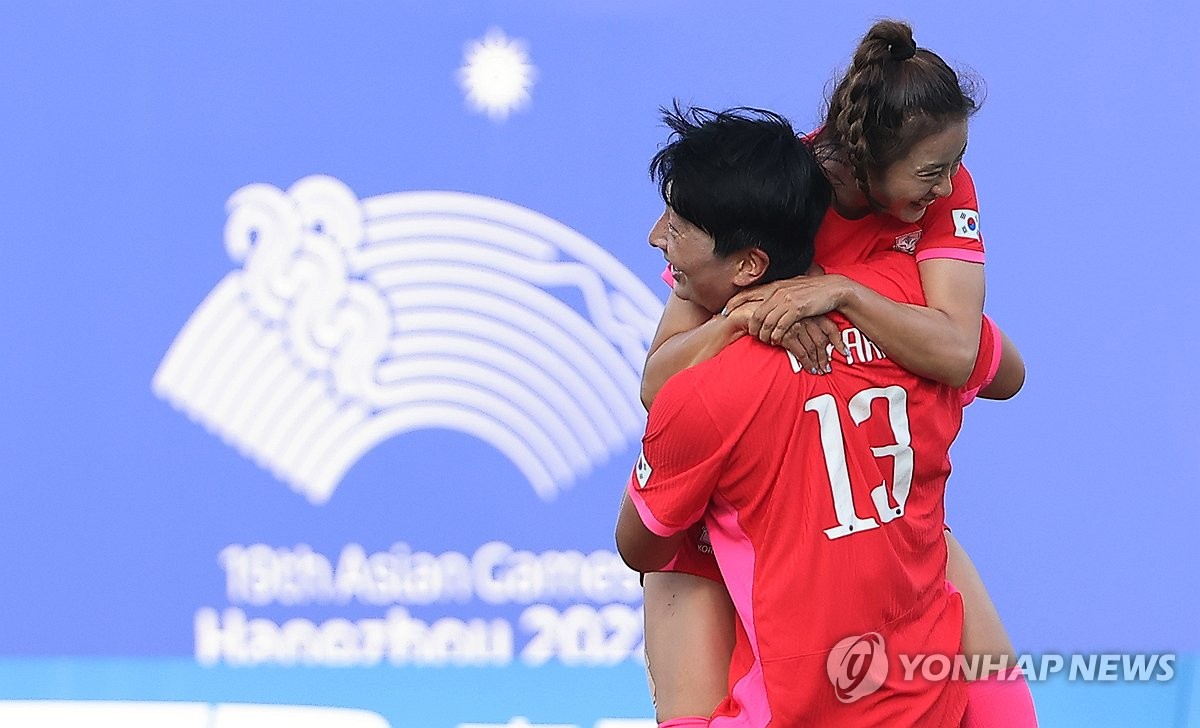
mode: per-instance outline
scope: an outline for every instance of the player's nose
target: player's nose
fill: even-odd
[[[952,176],[947,169],[936,181],[932,191],[938,198],[943,198],[949,196],[953,191],[953,187]]]
[[[652,246],[665,251],[667,243],[667,214],[665,210],[653,225],[648,234],[648,242]]]

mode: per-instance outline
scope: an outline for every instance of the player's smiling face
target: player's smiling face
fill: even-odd
[[[722,310],[728,301],[740,288],[734,281],[737,274],[738,256],[720,257],[715,252],[715,244],[712,237],[680,216],[668,206],[650,231],[649,243],[661,250],[670,266],[675,295],[701,306],[714,314]]]
[[[884,212],[905,222],[915,222],[920,220],[929,204],[938,198],[948,196],[953,190],[952,178],[958,172],[967,144],[967,123],[965,119],[951,124],[941,131],[925,138],[916,144],[905,157],[891,164],[878,179],[872,179],[871,194],[883,207]]]

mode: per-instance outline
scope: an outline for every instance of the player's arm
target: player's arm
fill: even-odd
[[[990,399],[1007,399],[1015,395],[1023,386],[1025,375],[1024,362],[1015,345],[990,317],[984,315],[980,332],[977,360],[968,380],[962,389],[962,405],[968,405],[978,397]]]
[[[923,306],[895,301],[844,275],[807,276],[776,282],[738,293],[730,303],[731,307],[760,302],[749,317],[748,332],[768,343],[783,345],[790,330],[804,320],[836,310],[842,313],[901,366],[919,375],[956,387],[964,386],[973,368],[978,350],[984,288],[983,265],[957,260],[933,259],[919,265],[920,278],[928,306]]]
[[[653,571],[666,565],[677,551],[684,531],[703,516],[722,471],[727,450],[722,437],[701,396],[695,378],[686,376],[673,379],[663,388],[650,411],[641,456],[630,477],[618,516],[615,537],[618,551],[627,565],[640,572]]]
[[[950,259],[931,259],[918,264],[926,306],[897,303],[860,284],[850,282],[836,308],[900,365],[914,373],[951,386],[961,386],[965,384],[973,368],[979,344],[979,335],[984,299],[984,273],[982,264]]]
[[[1001,400],[1009,399],[1019,392],[1025,381],[1026,372],[1023,359],[1018,349],[1006,334],[1000,331],[1001,343],[1001,354],[999,366],[991,382],[982,387],[978,396],[986,399]]]
[[[661,536],[650,530],[642,520],[627,490],[620,508],[616,533],[617,549],[625,563],[632,569],[642,573],[656,571],[666,565],[677,552],[684,535],[684,530],[669,536]]]
[[[923,234],[915,252],[926,306],[898,303],[864,286],[836,278],[809,280],[793,279],[737,295],[731,305],[756,297],[763,302],[750,319],[749,332],[770,343],[783,343],[788,330],[803,319],[838,309],[900,365],[915,373],[957,388],[965,385],[972,371],[978,348],[984,296],[983,245],[978,229],[978,205],[973,181],[964,166],[954,177],[954,189],[950,196],[935,201],[925,212]]]
[[[722,349],[746,333],[746,316],[714,316],[701,306],[682,299],[672,293],[669,297],[650,347],[644,367],[640,392],[643,404],[648,410],[666,381],[677,372],[713,357]]]

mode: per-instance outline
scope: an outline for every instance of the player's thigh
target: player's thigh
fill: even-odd
[[[707,716],[727,694],[728,673],[734,640],[734,611],[724,584],[701,577],[679,572],[646,573],[644,581],[645,639],[648,668],[659,721],[688,716]]]
[[[947,578],[962,595],[964,610],[964,619],[962,653],[969,658],[974,657],[983,665],[982,657],[991,656],[993,666],[1002,657],[1007,657],[1007,666],[1016,665],[1016,658],[1011,641],[978,571],[960,543],[950,532],[945,532],[948,550]]]

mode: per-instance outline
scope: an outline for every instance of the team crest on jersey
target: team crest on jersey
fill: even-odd
[[[915,253],[917,244],[921,237],[923,232],[922,230],[917,230],[896,237],[893,249],[899,252],[911,255]]]
[[[638,397],[640,372],[662,308],[661,301],[610,253],[560,222],[506,201],[463,193],[428,191],[402,192],[361,199],[334,177],[303,178],[286,191],[263,183],[238,189],[228,200],[224,247],[237,266],[214,287],[173,341],[153,378],[153,392],[316,504],[327,503],[345,473],[369,451],[390,438],[425,429],[455,430],[490,445],[509,459],[543,500],[549,500],[638,439],[646,418]]]
[[[954,209],[952,213],[955,229],[955,236],[957,237],[980,240],[980,233],[978,213],[976,210],[968,209]]]
[[[636,464],[634,474],[640,489],[645,488],[652,474],[653,470],[645,456],[644,451],[640,454]]]

